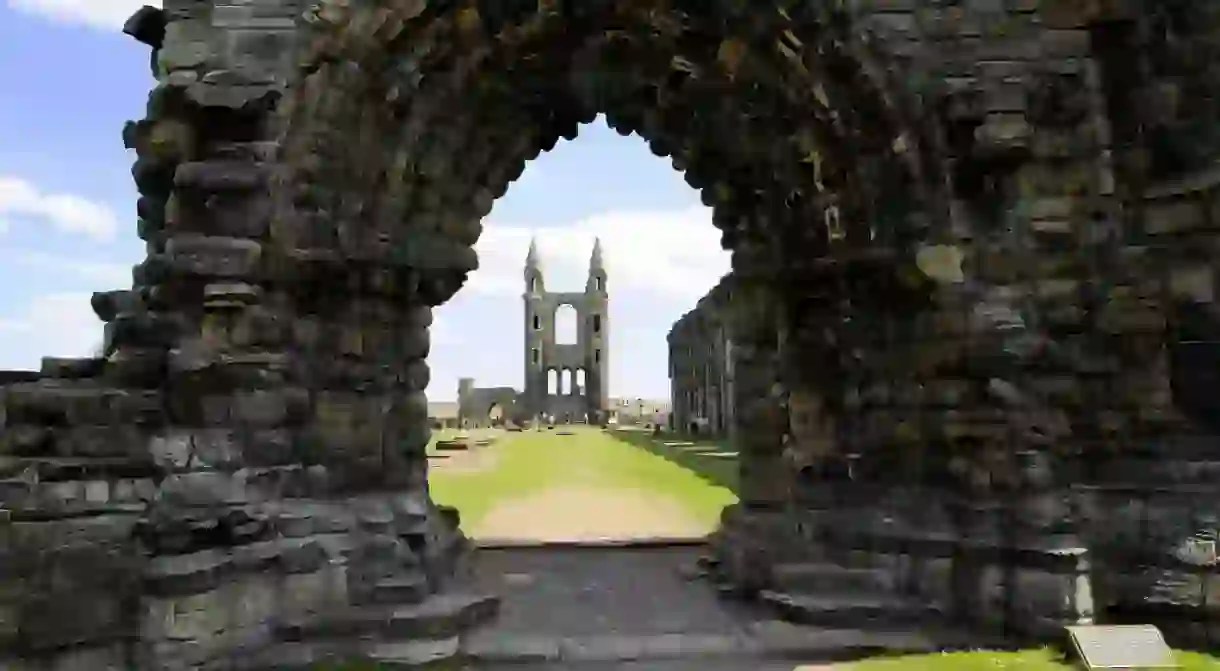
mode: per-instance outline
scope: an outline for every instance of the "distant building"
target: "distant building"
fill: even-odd
[[[463,426],[487,426],[511,419],[522,423],[539,417],[559,423],[602,423],[608,414],[609,327],[607,278],[600,241],[595,241],[589,262],[588,277],[583,292],[555,292],[546,290],[543,273],[535,241],[531,242],[524,269],[525,291],[523,295],[524,349],[522,355],[524,371],[524,392],[511,387],[476,387],[473,377],[459,380],[457,422]],[[556,311],[563,306],[571,306],[578,314],[576,344],[556,343]]]
[[[458,403],[451,401],[441,401],[439,402],[428,402],[428,409],[429,419],[434,429],[446,429],[457,428],[459,424],[458,419]]]
[[[669,423],[670,401],[638,398],[613,398],[610,403],[609,418],[620,424],[656,424],[665,425]]]

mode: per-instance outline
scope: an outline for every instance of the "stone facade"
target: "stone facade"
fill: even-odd
[[[523,319],[524,332],[522,357],[525,384],[522,393],[510,387],[475,387],[473,378],[459,380],[460,421],[463,426],[490,426],[491,412],[496,409],[505,417],[521,423],[537,420],[564,423],[602,423],[608,412],[609,321],[607,276],[600,241],[594,241],[584,293],[547,291],[536,242],[532,239],[524,266]],[[576,343],[557,343],[557,311],[567,306],[576,312]]]
[[[556,292],[547,290],[542,265],[532,240],[525,268],[524,318],[524,361],[525,389],[522,400],[530,417],[546,416],[559,423],[583,422],[602,423],[608,409],[609,334],[610,330],[607,276],[600,241],[595,241],[591,254],[584,292]],[[576,343],[557,342],[557,311],[565,305],[576,312]]]
[[[732,438],[734,425],[733,352],[731,305],[733,276],[728,274],[698,302],[695,308],[676,321],[668,335],[671,389],[672,427],[685,433]]]
[[[434,429],[452,429],[460,427],[459,413],[460,407],[457,402],[437,401],[430,401],[428,415]]]
[[[478,388],[474,387],[474,380],[470,378],[461,378],[459,382],[458,398],[459,416],[459,425],[464,428],[485,428],[502,421],[512,420],[517,421],[529,416],[520,407],[521,393],[512,387],[500,387]]]
[[[151,48],[155,84],[144,117],[122,133],[136,157],[138,234],[149,247],[130,288],[94,296],[106,343],[98,359],[46,361],[40,376],[8,378],[2,392],[0,505],[0,666],[7,668],[289,668],[329,656],[412,663],[455,655],[459,633],[494,611],[495,600],[467,591],[456,513],[432,504],[425,481],[431,310],[456,294],[474,268],[482,219],[532,158],[601,113],[623,134],[638,132],[698,190],[733,257],[733,390],[741,504],[727,511],[713,546],[722,577],[745,592],[774,592],[785,561],[814,558],[882,577],[871,588],[933,606],[945,617],[1037,636],[1094,616],[1090,587],[1101,605],[1191,616],[1191,632],[1214,632],[1215,563],[1217,438],[1198,363],[1213,360],[1217,183],[1216,2],[997,0],[948,5],[897,0],[853,3],[534,3],[344,2],[171,0],[133,16],[125,31]]]

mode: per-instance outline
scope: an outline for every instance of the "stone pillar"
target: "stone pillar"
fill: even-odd
[[[799,307],[793,304],[786,304],[781,316],[783,335],[780,357],[783,382],[787,397],[788,434],[784,455],[788,469],[808,486],[817,487],[816,479],[828,460],[841,456],[836,411],[841,408],[843,378],[840,363],[841,352],[833,340],[841,330],[842,316],[835,303],[835,287],[830,280],[800,282],[800,286],[821,287],[822,295],[791,297],[800,301]]]
[[[348,266],[342,253],[311,255],[285,250],[239,224],[233,212],[258,210],[269,165],[250,147],[226,145],[228,154],[204,155],[176,169],[175,214],[168,218],[164,252],[151,255],[145,266],[159,268],[157,291],[166,296],[167,313],[180,316],[181,330],[169,357],[164,387],[170,422],[149,444],[150,455],[168,471],[135,533],[167,580],[181,580],[182,564],[205,570],[205,557],[237,555],[256,544],[283,569],[236,575],[200,593],[194,583],[143,595],[145,611],[196,609],[218,618],[226,594],[283,588],[285,597],[221,626],[201,640],[203,623],[177,616],[167,621],[148,619],[140,632],[142,665],[159,668],[244,647],[272,649],[277,641],[268,621],[340,615],[345,608],[389,600],[415,603],[447,587],[465,546],[454,511],[440,510],[430,500],[426,479],[428,351],[431,311],[415,288],[420,284],[411,269]],[[333,554],[316,534],[345,534],[354,548],[349,555]],[[229,205],[222,217],[209,204],[218,201]]]
[[[743,298],[735,316],[735,404],[740,468],[739,499],[746,508],[775,508],[786,500],[786,489],[776,484],[783,482],[782,446],[787,423],[778,371],[780,346],[777,307],[774,300],[763,287],[742,288],[742,293],[753,291],[760,295]]]
[[[789,518],[783,508],[788,496],[782,452],[786,419],[778,373],[779,333],[775,302],[768,293],[770,286],[744,283],[736,290],[740,295],[733,308],[734,444],[739,454],[738,503],[727,507],[721,515],[720,526],[711,539],[711,553],[720,580],[742,595],[753,594],[768,586],[775,555],[779,548],[791,541]]]
[[[374,621],[345,641],[316,636],[367,604],[419,604],[441,591],[453,592],[466,552],[455,512],[432,504],[426,482],[428,339],[431,309],[456,291],[453,268],[424,274],[411,262],[363,245],[368,222],[340,208],[324,212],[281,209],[268,198],[280,156],[271,122],[279,79],[251,68],[233,71],[207,53],[214,35],[209,3],[195,3],[190,10],[140,10],[126,30],[154,48],[159,82],[150,99],[148,118],[127,125],[123,141],[138,154],[133,173],[139,190],[140,237],[148,243],[148,258],[133,270],[133,290],[96,295],[93,308],[105,322],[105,361],[56,366],[58,378],[3,392],[3,434],[24,436],[29,449],[77,461],[77,472],[31,473],[29,483],[4,482],[0,505],[18,523],[0,529],[0,554],[23,557],[14,574],[27,583],[17,622],[0,621],[0,644],[47,668],[226,668],[237,656],[255,668],[275,668],[304,641],[318,663],[339,654],[356,659],[410,657],[415,640]],[[454,633],[492,611],[496,600],[473,596],[437,600],[438,628]],[[282,191],[302,203],[317,200],[309,175],[289,174]],[[48,518],[35,508],[45,501],[73,517],[42,529],[29,523]],[[295,30],[294,9],[279,18],[259,13],[260,26]],[[446,248],[422,241],[433,258],[450,258]],[[0,584],[0,611],[8,610],[9,581]],[[61,425],[52,432],[37,424],[49,417]],[[54,651],[75,645],[68,663]]]

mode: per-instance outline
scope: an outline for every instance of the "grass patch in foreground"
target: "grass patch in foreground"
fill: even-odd
[[[1009,670],[1032,671],[1060,671],[1081,668],[1068,662],[1056,651],[1047,649],[1011,652],[977,651],[872,658],[856,662],[835,664],[832,668],[843,671],[994,671]],[[1220,659],[1199,653],[1178,651],[1177,656],[1181,671],[1220,671]],[[376,671],[381,667],[371,663],[354,663],[346,665],[316,667],[318,671]],[[802,665],[794,661],[793,668],[800,669]],[[817,663],[808,665],[817,668],[821,668]],[[749,668],[748,664],[743,664],[742,669]]]
[[[1028,671],[1058,671],[1081,668],[1066,660],[1059,651],[1048,648],[1009,652],[989,651],[957,652],[873,658],[836,666],[846,671],[995,671],[1005,669]],[[1178,652],[1177,657],[1183,671],[1220,671],[1220,659],[1195,652]]]
[[[440,503],[456,507],[460,511],[465,531],[473,527],[495,504],[552,487],[577,487],[584,486],[643,490],[665,495],[688,510],[695,520],[707,523],[709,531],[714,527],[724,506],[736,501],[736,496],[729,490],[705,479],[696,473],[602,431],[591,427],[562,427],[555,430],[513,432],[503,435],[497,444],[486,449],[495,450],[494,463],[486,470],[474,472],[446,471],[442,468],[433,469],[429,478],[433,499]],[[572,435],[558,435],[560,429]]]

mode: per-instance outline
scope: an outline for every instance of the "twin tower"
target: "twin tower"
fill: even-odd
[[[594,242],[584,292],[547,292],[535,240],[531,240],[524,271],[524,390],[522,398],[530,417],[548,416],[557,422],[578,422],[603,423],[609,409],[608,389],[609,329],[607,280],[600,240]],[[575,343],[558,343],[556,336],[556,314],[562,306],[572,307],[577,316]]]

